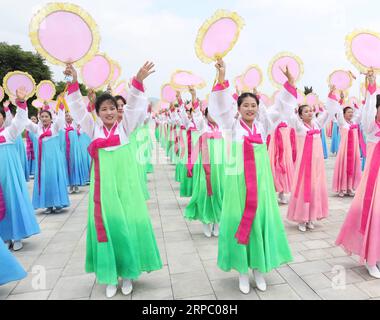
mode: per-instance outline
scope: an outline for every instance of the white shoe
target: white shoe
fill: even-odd
[[[107,285],[106,290],[106,296],[107,298],[111,298],[115,296],[117,292],[117,286],[113,285]]]
[[[367,265],[366,266],[366,267],[370,275],[371,276],[377,279],[380,279],[380,271],[377,266],[373,266],[371,267]]]
[[[339,197],[344,198],[345,197],[345,193],[344,192],[340,192],[339,195]]]
[[[74,188],[74,193],[78,193],[79,192],[79,188],[80,187],[76,186]]]
[[[308,229],[313,230],[315,229],[315,226],[313,221],[311,221],[307,223],[306,226]]]
[[[18,251],[22,249],[23,247],[22,241],[20,240],[18,241],[14,241],[13,244],[13,251]]]
[[[298,225],[298,227],[299,231],[304,232],[306,232],[306,223],[302,223]]]
[[[75,187],[71,186],[70,185],[69,194],[73,194],[74,192],[74,188]]]
[[[55,207],[54,212],[56,213],[60,213],[61,212],[63,208],[61,207]]]
[[[203,224],[203,229],[204,235],[208,238],[210,238],[212,234],[211,235],[210,225],[208,224]]]
[[[355,192],[353,190],[349,190],[348,195],[350,197],[355,197]]]
[[[213,236],[218,237],[219,235],[219,224],[213,224],[212,232]]]
[[[247,274],[240,274],[239,277],[239,287],[240,291],[244,294],[249,294],[250,290],[249,275]]]
[[[253,273],[254,277],[258,290],[262,291],[262,292],[266,291],[267,287],[266,282],[263,275],[257,270],[253,270]]]
[[[133,288],[132,281],[128,279],[123,279],[122,284],[121,290],[123,295],[127,296],[128,295],[132,292]]]

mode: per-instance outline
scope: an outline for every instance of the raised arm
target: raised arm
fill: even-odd
[[[376,122],[376,115],[377,111],[376,106],[377,99],[376,90],[376,79],[374,75],[372,76],[367,76],[367,80],[368,84],[366,95],[366,102],[362,109],[361,124],[362,122],[363,131],[367,134],[369,134],[377,130],[378,130]]]
[[[10,123],[6,129],[9,139],[13,141],[23,132],[27,124],[28,120],[28,115],[27,104],[25,100],[26,94],[26,89],[24,88],[20,88],[16,90],[17,101],[16,99],[17,111],[15,117],[12,117]]]
[[[80,91],[77,75],[77,73],[73,66],[70,64],[68,64],[64,73],[73,77],[73,82],[68,84],[68,88],[66,97],[66,101],[70,109],[70,112],[75,122],[79,124],[84,132],[91,138],[95,137],[94,136],[95,123],[94,119],[91,115],[87,110],[87,107],[84,102],[83,97]],[[91,97],[89,92],[89,97],[90,101],[94,99],[95,92]]]
[[[218,84],[214,86],[209,98],[209,104],[208,109],[212,118],[216,121],[221,130],[232,130],[234,125],[236,112],[237,112],[236,103],[228,89],[229,85],[229,82],[225,80],[226,70],[226,66],[223,60],[219,59],[215,66],[217,70],[218,76]]]
[[[154,69],[154,64],[150,62],[146,62],[133,79],[132,81],[132,85],[129,91],[127,99],[127,104],[124,108],[124,116],[122,122],[122,124],[127,135],[128,136],[140,125],[144,122],[146,115],[148,107],[149,102],[144,94],[144,90],[143,81],[150,75],[155,72]]]

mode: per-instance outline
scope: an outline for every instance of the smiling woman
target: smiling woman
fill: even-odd
[[[132,281],[138,278],[142,272],[149,272],[161,269],[162,265],[143,192],[140,186],[138,166],[134,150],[129,142],[131,135],[144,121],[148,106],[148,101],[144,96],[143,80],[153,73],[154,64],[146,62],[133,79],[126,104],[123,108],[123,115],[120,123],[116,99],[106,92],[96,99],[95,108],[98,120],[94,120],[93,116],[88,112],[82,98],[77,80],[77,73],[71,64],[66,67],[65,74],[72,76],[73,82],[68,84],[68,90],[67,101],[73,117],[79,124],[82,130],[90,137],[92,141],[88,149],[93,161],[89,199],[86,265],[86,271],[90,273],[95,272],[98,283],[107,284],[106,296],[110,298],[116,294],[119,276],[123,279],[122,292],[125,296],[132,292]]]

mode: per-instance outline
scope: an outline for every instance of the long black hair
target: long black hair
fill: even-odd
[[[349,106],[345,107],[343,110],[343,114],[346,114],[347,111],[352,110],[353,110],[353,108]]]
[[[250,97],[254,99],[255,99],[255,100],[257,104],[258,107],[259,105],[259,100],[258,96],[254,94],[249,92],[246,92],[242,94],[238,97],[238,101],[237,102],[239,108],[242,104],[245,98]]]
[[[50,111],[48,110],[41,110],[39,114],[40,115],[44,114],[42,113],[47,113],[49,115],[50,119],[52,119],[52,115]]]
[[[4,110],[2,109],[1,108],[0,113],[3,117],[4,121],[6,118],[6,114]]]
[[[379,109],[380,107],[380,95],[379,93],[376,97],[376,108]]]
[[[106,101],[110,101],[117,109],[117,100],[111,94],[107,93],[103,93],[96,99],[95,106],[96,113],[99,114],[99,112],[101,105]]]
[[[307,107],[311,107],[309,105],[305,104],[301,105],[300,105],[298,109],[299,118],[300,116],[301,118],[304,109]]]
[[[121,100],[122,100],[124,105],[128,104],[127,103],[124,97],[120,95],[116,95],[115,97],[116,101]]]

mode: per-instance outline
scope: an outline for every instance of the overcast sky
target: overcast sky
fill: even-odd
[[[217,0],[196,0],[190,1],[176,0],[76,0],[72,2],[82,7],[92,15],[98,25],[101,37],[100,51],[104,52],[121,64],[123,69],[123,78],[129,79],[146,59],[156,62],[156,72],[146,83],[149,95],[159,97],[161,85],[169,80],[172,72],[177,69],[191,70],[204,78],[208,82],[209,86],[198,94],[202,97],[208,93],[215,76],[214,66],[200,62],[195,53],[194,44],[198,29],[204,21],[218,9],[225,9],[237,12],[246,21],[237,44],[231,53],[226,57],[228,77],[232,80],[236,75],[241,74],[249,64],[258,64],[264,72],[265,80],[259,90],[270,95],[274,90],[267,77],[268,64],[274,55],[281,51],[289,51],[298,55],[304,62],[305,73],[298,86],[312,85],[323,101],[327,93],[327,76],[336,68],[350,69],[357,73],[353,66],[347,61],[345,53],[345,36],[354,30],[365,28],[380,32],[380,2],[373,0],[320,0],[316,1],[296,0],[239,0],[235,1]],[[52,1],[30,0],[0,0],[0,41],[5,41],[11,44],[19,44],[25,50],[34,50],[28,36],[29,23],[34,13],[45,4]],[[61,69],[53,66],[55,80],[62,80]],[[355,86],[350,94],[357,94],[359,85]]]

